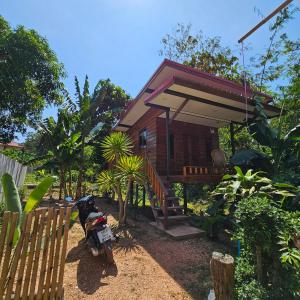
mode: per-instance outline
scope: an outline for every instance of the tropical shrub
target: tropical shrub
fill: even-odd
[[[282,206],[286,208],[290,207],[290,209],[293,210],[299,208],[299,202],[295,196],[300,193],[300,189],[290,184],[282,183],[277,183],[268,178],[263,176],[264,172],[254,172],[250,169],[244,173],[241,168],[236,166],[235,169],[236,173],[234,175],[228,174],[224,175],[221,182],[211,194],[212,198],[212,204],[208,210],[213,210],[213,207],[219,208],[220,204],[221,203],[214,200],[216,196],[223,198],[224,214],[228,215],[235,211],[237,203],[242,199],[252,196],[266,197],[275,200]]]
[[[100,190],[104,192],[110,192],[112,191],[117,195],[119,207],[119,224],[126,224],[127,208],[127,204],[129,200],[131,187],[133,181],[139,182],[140,184],[144,184],[145,180],[142,170],[143,166],[143,160],[140,156],[132,155],[133,142],[127,134],[120,132],[114,132],[105,138],[102,143],[103,152],[103,156],[110,165],[110,169],[101,172],[98,178],[98,182],[100,186]],[[122,191],[126,191],[125,199],[122,192]]]
[[[291,184],[275,182],[264,176],[264,172],[254,172],[250,170],[243,172],[241,168],[235,167],[235,175],[226,174],[221,182],[211,194],[212,198],[211,203],[206,212],[210,220],[227,226],[231,224],[230,228],[234,233],[233,238],[240,241],[242,249],[241,255],[236,262],[235,283],[236,299],[298,299],[300,295],[300,251],[295,244],[300,233],[300,214],[299,195],[300,189]]]
[[[259,145],[265,148],[265,153],[252,149],[242,150],[236,153],[230,160],[233,165],[237,165],[246,170],[250,168],[257,170],[262,170],[267,172],[268,176],[276,181],[282,182],[286,182],[297,185],[300,185],[300,124],[299,124],[290,130],[284,135],[282,134],[285,124],[281,121],[285,119],[281,118],[275,128],[271,126],[266,114],[262,103],[259,97],[255,97],[255,108],[253,112],[254,116],[248,127],[250,135],[259,143]]]
[[[242,256],[237,259],[237,266],[235,275],[237,299],[299,299],[300,295],[300,250],[295,246],[294,239],[300,232],[300,212],[292,212],[282,209],[278,204],[270,198],[265,196],[252,195],[248,197],[241,199],[237,206],[235,213],[236,223],[237,224],[234,239],[240,240],[242,247]]]

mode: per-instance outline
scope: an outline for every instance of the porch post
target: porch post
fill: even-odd
[[[166,165],[166,174],[168,180],[170,173],[170,146],[169,129],[169,110],[170,109],[166,110],[166,147],[167,154]]]
[[[231,143],[232,155],[236,154],[235,153],[235,147],[234,132],[234,125],[231,121],[230,126],[230,141]]]
[[[183,183],[183,190],[184,206],[184,214],[187,214],[187,184],[185,183]]]

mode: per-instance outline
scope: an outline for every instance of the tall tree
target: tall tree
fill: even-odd
[[[86,76],[84,84],[83,91],[81,92],[78,80],[76,77],[75,82],[77,101],[77,110],[76,114],[77,118],[76,127],[80,134],[81,146],[79,160],[78,159],[79,167],[79,173],[76,192],[76,198],[79,198],[83,192],[82,185],[86,168],[85,149],[87,145],[97,145],[97,140],[110,130],[117,119],[119,114],[128,102],[130,98],[121,87],[114,85],[109,79],[105,80],[100,80],[97,84],[92,94],[89,91],[89,86],[88,77]]]
[[[64,196],[72,194],[70,181],[69,183],[69,191],[67,191],[66,178],[68,171],[69,175],[80,150],[81,144],[79,139],[81,134],[75,130],[75,119],[72,112],[66,108],[58,111],[57,121],[55,121],[53,117],[49,117],[39,124],[38,131],[41,136],[39,146],[47,149],[47,153],[37,157],[30,162],[40,162],[42,168],[57,172],[60,177],[60,186],[59,199],[62,199],[62,193],[64,190]],[[71,180],[70,175],[68,179]]]
[[[9,142],[14,138],[16,133],[25,133],[27,125],[33,124],[40,120],[41,114],[45,106],[49,104],[56,104],[61,103],[63,99],[62,94],[63,85],[61,80],[65,75],[63,67],[59,62],[55,54],[51,49],[46,39],[42,37],[34,30],[29,30],[20,25],[15,29],[11,28],[7,21],[0,14],[0,142]]]
[[[222,46],[220,37],[205,37],[202,31],[199,31],[193,34],[191,28],[191,24],[186,25],[178,23],[176,27],[173,30],[171,34],[167,34],[161,39],[162,47],[160,51],[160,55],[193,67],[205,72],[211,73],[220,76],[233,80],[240,81],[240,67],[238,62],[238,58],[229,47]]]

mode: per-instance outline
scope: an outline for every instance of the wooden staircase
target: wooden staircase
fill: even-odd
[[[148,177],[148,193],[154,217],[157,223],[162,223],[165,229],[170,225],[181,223],[186,221],[190,218],[184,214],[184,210],[182,205],[181,207],[179,203],[179,198],[174,196],[169,183],[166,179],[163,180],[151,163],[147,156],[145,158],[145,172]]]

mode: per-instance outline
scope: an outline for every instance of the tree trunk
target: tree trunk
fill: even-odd
[[[123,216],[121,222],[121,224],[126,224],[127,210],[127,204],[128,204],[131,193],[131,188],[133,184],[133,183],[132,179],[129,179],[127,185],[127,191],[125,201],[123,207]],[[132,190],[133,192],[133,189]]]
[[[213,252],[211,261],[210,262],[211,275],[212,275],[215,297],[216,300],[233,300],[234,276],[234,260],[231,256],[217,252]]]
[[[66,172],[66,171],[64,168],[64,179],[63,184],[64,182],[63,186],[64,192],[64,198],[68,195],[67,188]]]
[[[114,190],[112,192],[111,199],[113,203],[115,200],[115,194],[116,194]]]
[[[119,196],[118,195],[119,210],[119,224],[123,224],[122,221],[123,221],[124,207],[124,203],[121,197]]]
[[[69,196],[73,198],[73,197],[72,193],[73,195],[72,186],[72,179],[71,168],[69,168],[69,179],[68,177],[69,182],[68,184]]]
[[[119,206],[119,225],[121,225],[123,220],[124,206],[123,198],[122,197],[121,188],[119,187],[117,187],[115,191],[116,195],[117,193],[117,198]]]
[[[64,179],[64,171],[62,167],[60,169],[60,181],[59,196],[59,200],[63,199],[62,198],[63,185]]]
[[[80,166],[79,173],[76,190],[76,199],[79,199],[82,195],[82,184],[83,180],[84,166],[84,154],[85,142],[85,138],[83,135],[82,142],[80,158]]]
[[[263,274],[262,265],[262,251],[261,246],[257,245],[256,246],[256,269],[257,279],[261,284],[263,281],[263,277],[262,272]]]
[[[83,173],[81,168],[79,171],[79,173],[77,182],[76,191],[76,195],[75,197],[77,201],[81,196],[82,194],[82,179],[83,175],[82,177]]]

